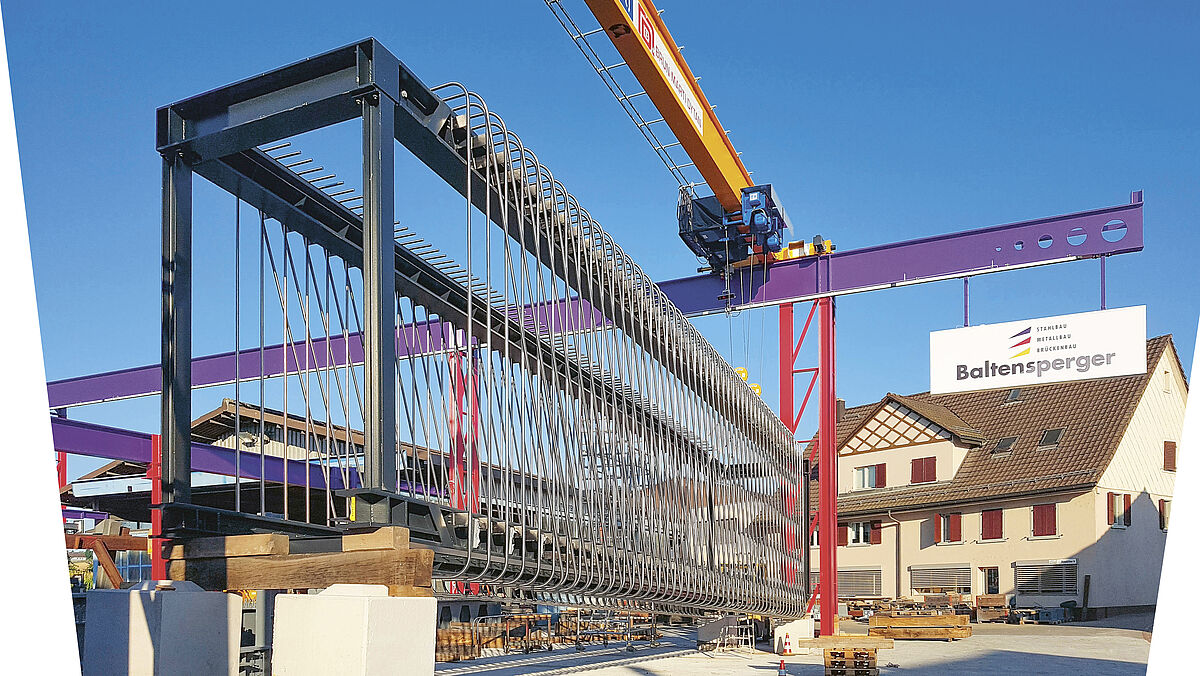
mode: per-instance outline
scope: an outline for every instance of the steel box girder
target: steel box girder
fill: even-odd
[[[255,185],[238,186],[220,176],[222,163],[263,185],[266,178],[257,170],[270,158],[252,148],[360,117],[362,112],[360,97],[375,93],[396,101],[395,138],[463,195],[468,195],[466,160],[442,135],[449,132],[450,109],[377,40],[367,39],[158,109],[157,140],[160,154],[181,153],[199,174],[251,202],[279,201],[268,194],[255,196]],[[507,230],[557,275],[578,286],[581,296],[608,315],[616,314],[606,300],[607,288],[598,278],[581,279],[567,263],[570,251],[531,227],[518,227],[524,220],[517,207],[487,186],[483,177],[473,170],[470,191],[472,203]],[[347,228],[356,216],[309,185],[294,185],[276,193],[283,186],[271,185],[269,191],[285,197],[288,209],[263,208],[290,228],[305,232],[305,219],[293,218],[292,211],[308,212],[319,221],[346,220],[339,232],[361,250],[361,227]],[[669,349],[664,340],[641,328],[639,318],[629,311],[613,318],[635,341],[662,340],[657,353],[669,367],[685,378],[693,366],[676,359],[678,351]],[[332,244],[328,248],[341,258],[352,259],[351,252]],[[694,379],[706,398],[713,396],[702,377]]]
[[[726,282],[717,275],[693,276],[659,283],[659,287],[687,316],[698,316],[735,309],[782,304],[908,285],[1139,251],[1143,249],[1143,219],[1140,193],[1135,193],[1131,204],[917,239],[774,263],[763,273],[762,269],[737,271],[727,285],[732,298],[725,302]],[[1128,227],[1123,239],[1109,243],[1103,236],[1104,226],[1117,219]],[[1038,241],[1047,235],[1053,240],[1043,248]],[[1082,235],[1087,237],[1081,244],[1070,242]]]
[[[354,102],[373,86],[387,96],[393,80],[396,84],[396,138],[465,197],[467,193],[466,160],[441,134],[449,134],[449,108],[377,42],[369,39],[163,108],[159,111],[160,153],[179,152],[193,163],[191,169],[348,262],[361,256],[363,237],[360,217],[256,148],[299,132],[291,125],[297,116],[305,118],[305,131],[361,116],[361,106]],[[581,297],[642,344],[714,406],[723,411],[717,375],[702,373],[670,347],[670,337],[650,330],[630,311],[614,312],[607,289],[598,277],[583,279],[570,271],[568,251],[532,227],[518,228],[522,220],[517,207],[486,186],[482,176],[472,170],[472,202],[515,236],[555,273],[578,287]],[[396,246],[396,288],[459,328],[467,326],[467,298],[463,288],[432,265],[400,246]],[[517,360],[541,339],[494,308],[490,322],[493,338],[509,345],[509,358]],[[585,389],[594,389],[593,377],[545,341],[538,352],[552,356],[540,366],[582,381]],[[480,302],[472,303],[474,335],[485,335],[489,311]],[[639,414],[634,402],[619,392],[610,399],[629,414]],[[339,97],[351,103],[339,108],[328,102]],[[397,78],[380,78],[384,70],[393,68]],[[674,426],[659,420],[658,427],[669,430]],[[305,77],[321,82],[305,86]],[[680,431],[666,434],[679,439]]]

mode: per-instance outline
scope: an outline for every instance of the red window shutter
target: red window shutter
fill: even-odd
[[[997,509],[991,510],[984,510],[981,515],[982,519],[982,527],[981,532],[982,538],[986,540],[999,539],[1003,537],[1002,516],[1002,510]]]
[[[881,544],[881,534],[882,521],[871,521],[870,544]]]
[[[925,459],[926,464],[925,473],[925,481],[929,482],[936,481],[936,457],[930,457]]]
[[[838,538],[837,542],[838,546],[848,546],[848,527],[845,525],[838,525]]]
[[[1112,526],[1115,522],[1115,503],[1116,495],[1112,491],[1107,494],[1107,523]]]
[[[1160,530],[1166,530],[1165,515],[1165,499],[1158,499],[1158,506],[1159,526]]]
[[[1176,442],[1172,441],[1164,441],[1164,469],[1170,471],[1176,471]]]
[[[942,542],[942,514],[934,514],[934,536],[935,543]]]
[[[1131,494],[1124,494],[1124,526],[1131,526]]]
[[[886,487],[886,464],[881,463],[875,466],[876,487],[881,488]]]
[[[922,464],[921,459],[913,459],[911,462],[912,470],[911,483],[919,483],[923,481],[922,476],[923,465]]]
[[[948,540],[952,542],[957,542],[961,541],[961,514],[958,513],[950,515],[950,532]]]
[[[1057,534],[1056,515],[1056,504],[1044,504],[1033,506],[1033,536],[1051,536]]]

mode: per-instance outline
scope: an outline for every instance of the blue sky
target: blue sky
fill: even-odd
[[[1200,249],[1200,40],[1200,9],[1193,3],[735,3],[663,1],[664,18],[756,180],[774,183],[802,236],[821,233],[843,249],[1126,203],[1132,189],[1145,189],[1146,250],[1109,261],[1109,306],[1147,304],[1149,335],[1173,333],[1185,365],[1191,361],[1200,302],[1194,258]],[[477,90],[656,280],[692,274],[696,262],[676,236],[674,184],[540,0],[519,2],[465,2],[449,12],[437,3],[205,3],[175,17],[151,4],[7,2],[3,7],[47,372],[52,379],[155,362],[159,344],[159,159],[154,150],[154,109],[178,99],[371,35],[377,38],[430,84],[456,79]],[[947,282],[849,297],[839,303],[839,389],[851,404],[928,388],[928,333],[962,322],[961,282]],[[996,322],[1099,308],[1099,263],[1091,261],[977,278],[972,284],[972,323]],[[772,406],[777,400],[777,314],[758,310],[733,319],[734,349],[730,352],[728,319],[703,319],[699,326],[736,365],[748,365]],[[156,403],[144,400],[76,412],[77,417],[149,430],[156,426]],[[230,349],[228,329],[198,315],[197,354]],[[198,231],[228,211],[213,191],[197,191]]]

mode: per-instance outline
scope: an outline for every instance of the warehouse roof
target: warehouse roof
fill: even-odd
[[[837,424],[839,449],[890,401],[907,408],[946,430],[969,450],[954,478],[934,483],[883,488],[839,496],[838,508],[841,515],[877,513],[888,509],[911,509],[995,498],[1092,488],[1107,468],[1161,357],[1168,349],[1178,368],[1179,362],[1170,334],[1147,341],[1147,374],[1023,387],[1015,395],[1008,389],[936,395],[925,392],[904,396],[889,393],[881,401],[847,409]],[[1038,446],[1046,430],[1062,429],[1061,438],[1053,446]],[[1008,451],[996,452],[999,441],[1016,437]],[[814,482],[812,507],[817,495]]]

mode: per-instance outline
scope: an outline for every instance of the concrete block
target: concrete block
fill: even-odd
[[[87,593],[82,667],[84,676],[236,676],[238,672],[242,599],[239,595],[204,591],[194,583],[179,581],[144,582],[125,590],[94,590]]]
[[[784,654],[785,637],[790,636],[793,654],[806,654],[809,650],[796,648],[797,641],[803,639],[813,639],[815,626],[813,617],[807,617],[784,624],[777,625],[774,629],[773,639],[774,653],[779,654]]]
[[[382,585],[338,584],[314,595],[279,595],[276,599],[272,657],[272,671],[275,676],[324,676],[330,674],[345,676],[376,676],[402,674],[409,676],[433,676],[436,632],[436,600],[432,598],[387,596],[387,587]]]

